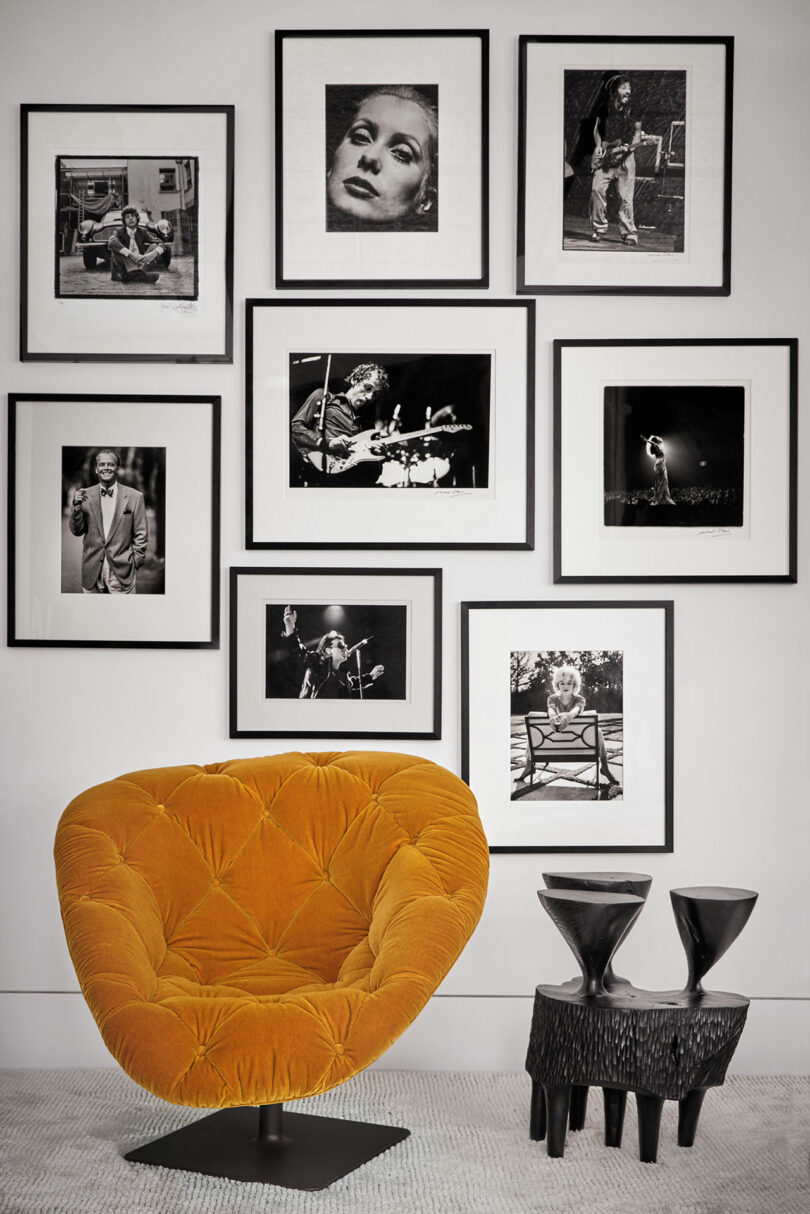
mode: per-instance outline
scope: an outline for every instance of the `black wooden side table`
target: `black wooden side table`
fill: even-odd
[[[656,1162],[663,1100],[679,1101],[678,1144],[692,1147],[705,1091],[722,1084],[745,1023],[750,1000],[740,994],[703,991],[701,979],[741,932],[758,897],[755,891],[723,887],[692,887],[669,891],[688,966],[687,986],[681,991],[645,991],[612,974],[611,959],[642,909],[651,879],[645,874],[615,873],[544,873],[549,888],[536,893],[578,960],[583,978],[557,986],[541,985],[536,988],[526,1067],[532,1079],[530,1137],[535,1140],[546,1138],[549,1156],[563,1156],[567,1128],[582,1129],[590,1086],[602,1086],[605,1112],[605,1145],[620,1147],[628,1090],[636,1094],[639,1129],[639,1156],[643,1162]]]
[[[749,1000],[741,995],[710,992],[697,996],[682,992],[649,992],[629,985],[600,998],[577,993],[577,981],[558,986],[541,985],[536,988],[526,1067],[532,1079],[530,1136],[537,1141],[546,1138],[548,1155],[558,1157],[564,1153],[568,1117],[573,1108],[572,1130],[584,1125],[584,1108],[588,1087],[601,1086],[604,1094],[606,1146],[621,1147],[627,1091],[636,1094],[639,1129],[639,1158],[644,1162],[656,1162],[661,1114],[664,1099],[679,1101],[678,1144],[692,1146],[706,1088],[721,1085],[745,1024]]]

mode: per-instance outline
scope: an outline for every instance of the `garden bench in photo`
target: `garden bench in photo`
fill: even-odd
[[[542,712],[531,712],[524,715],[527,740],[526,764],[528,768],[527,777],[530,785],[534,784],[535,771],[538,766],[544,768],[553,762],[575,763],[582,762],[595,765],[594,785],[595,799],[599,798],[599,776],[598,713],[590,711],[580,712],[565,728],[557,729],[548,715]]]

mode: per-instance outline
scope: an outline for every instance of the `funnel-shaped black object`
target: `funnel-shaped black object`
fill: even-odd
[[[607,994],[604,982],[604,973],[618,945],[644,906],[644,899],[631,894],[566,889],[556,890],[542,889],[537,891],[540,901],[555,923],[574,954],[582,970],[583,982],[578,994],[595,996]]]
[[[588,871],[588,872],[552,872],[542,874],[547,887],[551,889],[575,889],[617,893],[633,894],[646,900],[653,878],[648,874],[629,872]],[[610,991],[617,987],[630,985],[630,981],[614,973],[610,961],[605,969],[603,980],[605,988]],[[620,938],[616,947],[616,952],[622,942]],[[632,919],[627,930],[632,926]]]
[[[548,889],[577,889],[604,892],[633,894],[646,900],[653,878],[648,874],[632,872],[604,871],[583,871],[579,872],[549,872],[541,874]]]
[[[746,924],[758,897],[757,892],[745,889],[707,886],[672,889],[670,894],[677,926],[686,955],[688,967],[688,978],[684,993],[699,994],[703,992],[701,980],[735,940]]]

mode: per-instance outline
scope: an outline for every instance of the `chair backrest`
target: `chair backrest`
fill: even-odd
[[[564,761],[570,758],[571,762],[585,757],[595,762],[598,755],[598,714],[594,712],[581,712],[563,729],[558,730],[546,713],[529,713],[524,716],[528,745],[532,759],[542,762],[548,760]]]
[[[78,969],[86,935],[100,932],[102,907],[136,923],[156,975],[210,984],[232,981],[249,986],[251,973],[266,972],[270,955],[278,955],[297,970],[290,980],[299,983],[301,970],[319,981],[334,982],[373,963],[370,923],[388,895],[392,903],[416,895],[458,898],[458,910],[468,906],[472,931],[483,903],[487,866],[486,845],[472,792],[456,776],[424,758],[381,752],[287,754],[194,767],[165,768],[132,773],[84,792],[65,811],[56,838],[57,877],[68,942]],[[107,917],[114,938],[120,928]]]

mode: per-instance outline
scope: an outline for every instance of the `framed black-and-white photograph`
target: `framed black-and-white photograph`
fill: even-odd
[[[437,569],[398,569],[272,568],[241,567],[230,570],[230,737],[437,738],[441,737],[441,571]]]
[[[730,249],[733,43],[732,37],[641,37],[522,35],[519,54],[519,159],[517,289],[519,293],[730,294]]]
[[[8,645],[108,647],[215,648],[219,646],[219,519],[220,397],[207,396],[13,394],[9,399]]]
[[[280,288],[369,287],[484,287],[488,285],[488,30],[330,30],[276,32],[276,286]]]
[[[22,106],[21,239],[21,358],[34,360],[232,362],[233,245],[233,106],[118,106],[26,105]]]
[[[668,601],[546,602],[462,602],[462,775],[477,797],[492,852],[667,852],[673,850],[673,604]]]
[[[247,300],[247,548],[532,548],[533,542],[534,447],[533,443],[534,329],[533,301],[302,300]]]
[[[796,581],[797,345],[796,339],[641,339],[633,341],[574,340],[554,342],[555,459],[554,580],[558,582]]]

